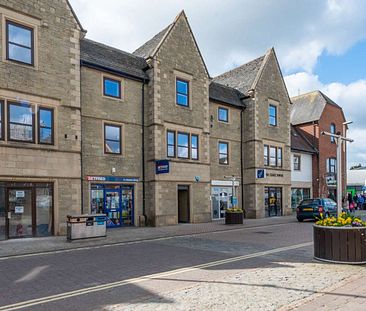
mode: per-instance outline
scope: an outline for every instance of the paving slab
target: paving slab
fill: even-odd
[[[189,235],[197,235],[207,233],[234,230],[239,230],[247,228],[260,227],[271,225],[278,225],[296,222],[295,216],[278,217],[259,219],[245,219],[243,225],[225,225],[223,220],[197,224],[183,224],[161,227],[141,227],[115,228],[107,230],[107,237],[90,239],[78,240],[68,242],[65,236],[57,236],[41,238],[14,239],[10,240],[0,241],[0,257],[6,257],[57,251],[94,247],[124,243],[128,243],[155,239]]]
[[[346,311],[362,311],[366,310],[366,277],[360,273],[357,273],[340,284],[336,284],[336,288],[327,289],[323,290],[320,294],[311,296],[306,301],[301,301],[295,306],[287,310],[306,311],[320,310],[324,311],[333,310]]]

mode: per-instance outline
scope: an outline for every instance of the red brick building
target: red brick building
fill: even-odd
[[[320,134],[324,131],[332,133],[346,135],[347,126],[343,124],[346,120],[342,108],[320,91],[315,91],[301,95],[291,98],[292,103],[291,118],[291,124],[305,133],[305,137],[318,152],[313,155],[313,163],[312,167],[313,173],[313,197],[334,197],[336,200],[336,191],[337,187],[336,182],[337,170],[336,153],[337,147],[336,142],[333,138]],[[344,194],[346,189],[346,148],[343,144],[342,153],[342,188]]]

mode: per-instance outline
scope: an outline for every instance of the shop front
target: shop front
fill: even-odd
[[[11,182],[0,182],[0,240],[7,239],[33,237],[42,237],[54,234],[53,199],[53,183]]]
[[[311,189],[309,188],[292,188],[291,191],[291,205],[292,209],[296,209],[302,200],[306,199],[311,198]]]
[[[212,213],[212,219],[217,220],[225,218],[225,210],[232,207],[233,187],[232,182],[228,181],[211,181],[212,188],[211,189]],[[238,193],[237,189],[240,183],[236,181],[234,184],[234,192],[235,190],[234,196]]]
[[[282,188],[278,187],[266,187],[264,188],[265,192],[265,217],[270,217],[281,216],[283,215],[282,206]]]
[[[90,181],[90,208],[92,214],[102,213],[107,215],[107,228],[110,228],[126,226],[134,226],[134,196],[135,188],[133,184],[126,184],[130,182],[137,182],[137,179],[120,177],[98,177],[88,176],[88,181]]]

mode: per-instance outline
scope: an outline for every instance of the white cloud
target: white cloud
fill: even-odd
[[[356,142],[350,146],[350,161],[366,163],[366,114],[365,110],[366,88],[366,81],[359,81],[345,85],[340,83],[323,84],[318,76],[313,74],[314,67],[322,53],[337,55],[344,53],[353,45],[366,37],[366,0],[306,0],[300,1],[288,0],[266,1],[242,0],[184,0],[129,0],[70,0],[83,25],[88,31],[87,37],[131,52],[168,25],[181,10],[185,10],[211,75],[214,76],[264,54],[267,49],[274,45],[284,74],[297,73],[286,76],[286,83],[291,95],[319,89],[343,107],[347,117],[355,122],[351,127],[350,135],[355,135]]]
[[[211,74],[216,75],[261,55],[274,45],[285,73],[300,69],[311,72],[319,56],[324,52],[335,54],[343,53],[356,42],[366,37],[365,27],[366,23],[366,0],[308,0],[298,1],[288,0],[266,1],[240,0],[187,0],[183,1],[175,0],[136,0],[132,1],[108,0],[70,0],[83,25],[88,31],[88,37],[117,47],[127,51],[132,51],[168,25],[181,10],[185,9],[191,25]]]
[[[285,80],[290,96],[294,96],[298,95],[300,89],[300,94],[315,90],[320,90],[323,92],[343,108],[347,120],[351,120],[355,123],[349,126],[350,129],[347,135],[356,141],[348,146],[349,156],[348,161],[350,165],[361,163],[366,164],[366,80],[361,80],[348,84],[344,84],[336,82],[328,84],[321,83],[318,76],[305,72],[301,72],[292,75],[286,76]]]

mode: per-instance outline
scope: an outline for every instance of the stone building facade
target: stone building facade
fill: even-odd
[[[215,78],[214,81],[236,89],[249,96],[243,101],[246,107],[242,124],[243,156],[243,174],[242,179],[244,200],[243,205],[246,211],[246,216],[252,218],[259,218],[278,215],[287,215],[291,213],[290,197],[291,177],[290,154],[290,101],[274,49],[270,49],[265,55]]]
[[[209,104],[209,75],[184,12],[182,12],[169,27],[164,30],[158,38],[154,38],[133,53],[145,58],[149,65],[147,72],[149,76],[148,90],[148,98],[146,102],[146,118],[145,122],[146,130],[145,144],[146,150],[146,196],[147,216],[150,224],[158,226],[183,222],[205,222],[210,220],[210,177]],[[155,174],[156,161],[168,158],[170,163],[170,174]],[[183,87],[182,94],[182,103],[178,97],[179,87]],[[168,152],[168,139],[175,143]]]
[[[181,12],[171,24],[131,54],[84,38],[85,33],[68,2],[30,1],[25,5],[23,1],[0,1],[1,26],[0,37],[1,70],[0,87],[1,126],[0,155],[0,238],[65,234],[65,219],[67,214],[93,213],[106,213],[108,227],[150,225],[157,226],[175,224],[181,222],[206,222],[223,217],[225,209],[234,206],[245,208],[246,217],[257,218],[290,214],[290,102],[274,50],[269,50],[264,56],[215,78],[210,77],[185,13]],[[15,34],[22,34],[20,40]]]
[[[81,195],[80,179],[81,169],[81,129],[80,106],[80,39],[84,36],[84,32],[73,11],[66,1],[35,1],[0,0],[0,113],[1,123],[0,150],[0,239],[64,234],[66,215],[70,213],[80,213]]]

